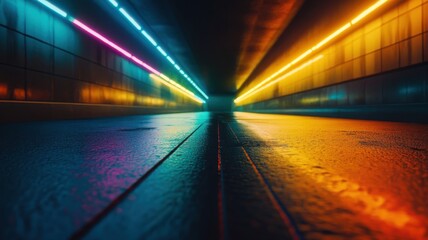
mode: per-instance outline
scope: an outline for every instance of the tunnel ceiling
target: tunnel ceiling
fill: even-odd
[[[209,94],[233,94],[244,82],[289,23],[302,4],[302,0],[220,0],[212,1],[190,0],[175,1],[165,0],[128,0],[128,2],[165,45],[179,63],[196,79],[206,88]]]

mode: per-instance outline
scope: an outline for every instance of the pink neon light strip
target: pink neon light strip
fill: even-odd
[[[134,56],[132,56],[131,59],[138,64],[142,66],[153,73],[157,75],[161,75],[161,73],[147,64],[142,61]]]
[[[173,84],[174,86],[182,91],[184,91],[188,94],[193,98],[194,94],[175,82],[170,80],[170,79],[146,63],[134,56],[130,53],[117,45],[92,29],[78,20],[76,19],[71,19],[72,23],[79,27],[81,29],[95,37],[114,49],[121,53],[130,59],[150,72],[158,76],[162,79],[168,83]],[[198,98],[195,98],[200,102],[204,102]]]
[[[156,74],[157,75],[161,75],[161,73],[152,67],[141,60],[137,58],[127,51],[117,45],[103,36],[76,19],[72,19],[72,23],[76,25],[83,30],[95,37],[103,42],[116,50],[132,60],[146,69],[152,73]]]
[[[98,33],[87,26],[81,22],[76,19],[73,19],[72,23],[76,25],[82,29],[95,37],[105,43],[111,47],[115,49],[124,55],[130,58],[133,56],[128,52],[125,50]]]

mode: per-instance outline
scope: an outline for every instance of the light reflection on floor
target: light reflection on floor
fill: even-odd
[[[374,237],[387,236],[393,238],[407,237],[416,238],[426,237],[428,209],[425,203],[428,198],[428,191],[422,183],[426,181],[428,168],[427,153],[428,126],[412,124],[309,117],[244,113],[235,113],[236,123],[230,123],[240,138],[248,140],[247,145],[262,168],[269,173],[271,182],[287,195],[298,195],[298,197],[284,197],[284,201],[300,219],[310,222],[307,236],[320,236],[312,233],[322,229],[328,231],[332,230],[308,219],[315,215],[333,223],[333,228],[359,225],[367,229]],[[329,206],[316,212],[309,212],[303,207],[293,206],[300,202],[320,201]],[[337,223],[341,218],[333,219],[340,215],[351,215],[355,218],[346,223]],[[263,148],[254,148],[250,141],[266,142]],[[312,185],[303,187],[297,181],[303,178]],[[328,194],[318,194],[319,189],[326,190]],[[301,216],[304,212],[308,216]],[[291,177],[286,175],[296,175]],[[348,212],[343,214],[338,212]]]
[[[428,239],[428,190],[425,186],[428,179],[428,125],[282,115],[239,113],[197,113],[152,115],[90,120],[44,122],[2,125],[0,138],[2,166],[0,174],[2,197],[0,203],[0,222],[6,231],[0,232],[0,238],[66,238],[78,232],[84,232],[88,238],[132,239],[136,238],[155,239],[185,236],[189,239],[216,238],[220,224],[224,224],[224,238],[287,239],[291,237],[309,239]],[[130,187],[139,179],[144,179],[134,189]],[[129,196],[117,199],[124,192],[130,192]],[[102,218],[95,219],[100,212],[105,212]],[[86,227],[93,220],[93,225]]]

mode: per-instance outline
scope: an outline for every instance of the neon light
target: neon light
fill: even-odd
[[[180,73],[184,75],[185,74],[183,70],[180,70]]]
[[[175,63],[173,59],[169,56],[167,56],[168,61],[174,65],[175,65]]]
[[[171,86],[183,93],[184,93],[189,97],[200,103],[205,103],[205,101],[199,98],[194,94],[180,85],[173,81],[164,75],[162,74],[158,75],[160,76],[153,75],[155,74],[150,74],[150,76],[166,85]]]
[[[315,58],[303,64],[289,72],[278,78],[259,88],[257,88],[254,92],[253,90],[253,94],[261,91],[272,85],[281,81],[292,75],[297,72],[301,70],[307,66],[319,60],[325,56],[321,55],[320,55]],[[240,102],[250,96],[248,95],[246,96],[242,96],[234,100],[235,103]]]
[[[134,56],[132,56],[131,59],[135,62],[151,72],[156,74],[158,75],[162,74],[161,73],[152,67],[141,60],[139,59]]]
[[[45,0],[37,0],[41,3],[50,9],[57,13],[63,17],[67,17],[67,13],[54,5],[49,2]]]
[[[292,61],[290,64],[293,65],[295,64],[306,57],[307,56],[312,53],[312,49],[310,49],[308,50]]]
[[[157,46],[158,51],[164,56],[166,57],[167,55],[167,53],[159,46]]]
[[[141,30],[141,26],[127,13],[125,9],[121,8],[119,10],[133,25],[139,30]]]
[[[194,85],[197,90],[208,100],[209,98],[198,86]]]
[[[200,103],[205,103],[205,101],[199,98],[193,93],[174,81],[170,79],[146,63],[134,56],[133,55],[105,37],[97,32],[78,20],[70,16],[68,18],[72,23],[85,32],[91,35],[102,42],[114,49],[126,57],[127,57],[147,70],[153,74],[160,76],[168,81],[162,80],[161,82],[165,84],[170,84],[167,86],[171,86],[180,91],[184,93],[189,97],[194,100]],[[66,17],[67,15],[65,12],[48,2],[43,0],[37,0],[42,4],[58,13],[62,16]]]
[[[350,22],[353,24],[355,24],[372,12],[388,1],[389,0],[381,0],[379,1],[364,11]]]
[[[315,50],[326,44],[328,42],[343,32],[347,29],[351,27],[351,25],[349,22],[342,27],[337,30],[333,33],[324,39],[312,48],[312,50]]]
[[[156,80],[161,82],[168,86],[172,87],[182,93],[186,95],[196,101],[200,103],[204,103],[206,102],[197,97],[192,93],[187,91],[187,89],[182,88],[178,87],[174,84],[173,83],[175,82],[167,81],[161,78],[156,75],[152,74],[149,75]]]
[[[145,31],[137,21],[133,18],[131,16],[124,8],[119,8],[118,10],[128,19],[130,23],[134,25],[137,29],[141,31],[141,32],[148,41],[155,47],[156,47],[159,52],[165,57],[166,57],[169,62],[179,71],[182,70],[180,69],[182,68],[174,66],[176,65],[175,61],[173,61],[171,57],[168,56],[168,53],[161,48],[153,37]],[[190,82],[206,99],[208,99],[207,95],[191,81]],[[118,2],[115,0],[109,0],[109,1],[113,7],[117,8],[119,6]],[[179,72],[184,75],[187,80],[190,80],[185,76],[188,76],[184,73]]]
[[[133,57],[132,56],[130,53],[125,50],[106,38],[90,28],[78,20],[77,19],[73,19],[72,23],[76,25],[80,28],[108,45],[124,55],[129,58]]]
[[[114,7],[118,7],[118,3],[114,0],[109,0],[109,1]]]
[[[388,1],[389,0],[379,0],[373,5],[364,11],[351,21],[345,24],[345,25],[338,29],[327,37],[322,40],[314,46],[306,51],[302,54],[290,62],[274,73],[240,96],[234,100],[236,104],[251,95],[255,93],[260,91],[260,89],[265,89],[260,87],[267,83],[288,69],[308,56],[314,51],[320,48],[331,41],[333,39],[338,36],[353,25],[375,10]]]
[[[145,31],[143,29],[142,34],[156,47],[158,45],[156,41]]]
[[[149,65],[131,54],[125,50],[109,40],[100,34],[96,32],[87,26],[76,19],[75,20],[74,18],[73,23],[85,31],[118,51],[135,62],[136,63],[144,68],[150,72],[157,75],[162,76],[162,78],[168,79],[170,85],[174,86],[175,88],[179,89],[183,92],[186,92],[188,96],[195,100],[195,98],[194,94],[175,82],[170,79]],[[200,98],[197,102],[201,102]]]
[[[174,67],[178,70],[180,71],[182,69],[176,64],[174,64]]]

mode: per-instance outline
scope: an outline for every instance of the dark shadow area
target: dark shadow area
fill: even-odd
[[[212,96],[211,96],[207,103],[208,107],[208,110],[212,112],[230,112],[232,111],[234,95],[214,95]]]

